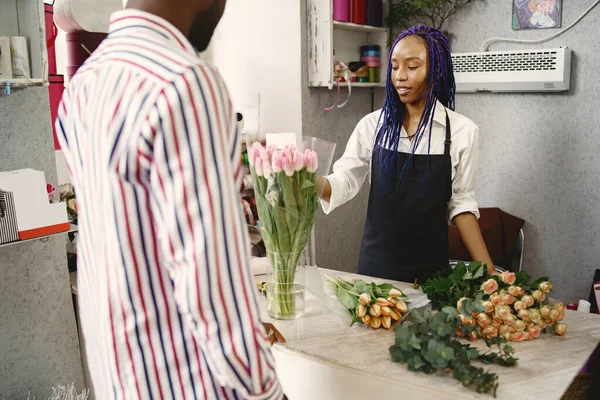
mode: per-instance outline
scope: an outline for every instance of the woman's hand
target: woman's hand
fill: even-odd
[[[273,324],[269,323],[263,323],[267,336],[267,338],[269,341],[272,346],[275,342],[279,343],[285,343],[286,341],[285,337],[277,330]]]
[[[331,197],[331,186],[329,180],[326,178],[321,176],[317,176],[316,179],[316,188],[317,192],[322,200],[329,202]]]

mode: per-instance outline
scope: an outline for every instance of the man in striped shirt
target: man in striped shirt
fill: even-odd
[[[262,325],[249,266],[249,249],[237,189],[240,185],[240,147],[232,105],[223,82],[214,68],[200,60],[197,51],[205,49],[224,10],[225,0],[129,0],[128,9],[113,14],[108,37],[73,78],[65,92],[56,125],[78,199],[80,232],[78,242],[78,280],[81,323],[95,395],[100,399],[279,399],[284,397],[275,373],[273,357]]]

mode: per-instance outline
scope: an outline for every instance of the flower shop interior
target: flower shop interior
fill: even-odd
[[[344,399],[375,398],[374,393],[406,393],[410,399],[471,398],[575,399],[600,398],[600,362],[597,349],[600,342],[600,240],[600,115],[597,111],[600,82],[591,76],[600,62],[600,1],[524,0],[227,0],[224,14],[201,58],[216,67],[227,87],[237,116],[243,172],[240,202],[252,255],[248,263],[262,316],[275,325],[288,341],[272,346],[278,378],[288,399]],[[267,171],[254,167],[264,146],[310,145],[294,175],[307,180],[296,190],[305,190],[310,179],[331,173],[361,119],[385,105],[390,46],[398,34],[416,23],[436,27],[449,39],[456,83],[455,110],[479,126],[479,162],[475,176],[480,229],[500,275],[492,275],[472,260],[455,226],[447,226],[451,262],[445,277],[419,285],[357,275],[371,186],[365,183],[355,197],[328,215],[316,206],[299,247],[290,281],[295,288],[301,269],[301,295],[292,294],[293,310],[286,309],[268,287],[277,259],[269,255],[271,240],[262,236],[261,200],[274,207],[273,198],[259,198],[259,180],[267,181]],[[80,323],[77,276],[78,200],[54,125],[63,92],[74,74],[106,38],[111,14],[126,6],[127,0],[0,0],[0,399],[103,399],[113,394],[94,392]],[[471,348],[454,347],[456,335]],[[310,155],[318,154],[319,167],[310,165]],[[454,367],[453,374],[429,373]],[[486,344],[499,353],[486,353]],[[282,307],[273,312],[271,301]]]

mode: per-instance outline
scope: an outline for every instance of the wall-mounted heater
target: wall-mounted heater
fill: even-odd
[[[498,51],[463,53],[453,53],[452,55],[456,84],[456,91],[460,93],[469,92],[556,92],[569,90],[570,84],[571,56],[571,49],[564,47],[548,49],[509,51]]]

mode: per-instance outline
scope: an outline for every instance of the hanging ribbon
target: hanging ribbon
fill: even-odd
[[[335,108],[341,108],[345,106],[348,102],[350,98],[351,94],[351,82],[352,74],[350,70],[346,64],[337,60],[334,64],[334,72],[337,89],[337,96],[335,101],[333,105],[324,109],[325,111],[329,111]],[[341,104],[337,104],[340,98],[341,89],[340,86],[340,80],[344,79],[348,86],[348,95],[345,101]]]

